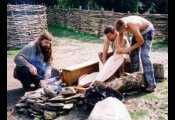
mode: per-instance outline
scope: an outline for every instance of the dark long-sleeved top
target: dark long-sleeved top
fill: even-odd
[[[32,41],[23,48],[21,49],[19,53],[15,56],[14,61],[15,62],[17,66],[28,66],[26,65],[31,64],[36,67],[37,71],[38,74],[42,76],[44,76],[44,75],[46,71],[51,65],[49,63],[45,62],[44,63],[44,58],[42,54],[40,53],[41,54],[36,54],[36,41]]]

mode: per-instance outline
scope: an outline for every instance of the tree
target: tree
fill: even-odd
[[[58,4],[58,0],[7,0],[7,4],[36,4],[34,5],[41,4],[45,4],[47,6],[53,6]]]
[[[157,13],[163,14],[167,14],[168,12],[168,0],[157,0],[155,4],[155,8]]]
[[[137,12],[137,5],[139,1],[140,0],[93,0],[98,4],[100,5],[98,6],[104,7],[105,10],[110,10],[114,9],[115,12],[129,12],[127,11],[133,12]]]

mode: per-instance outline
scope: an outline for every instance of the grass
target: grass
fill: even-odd
[[[163,82],[157,83],[160,88],[164,90],[168,90],[168,80],[164,80]]]
[[[145,118],[144,117],[149,115],[149,112],[146,110],[142,109],[138,109],[136,110],[130,111],[130,114],[133,120],[137,120],[141,118]]]
[[[94,35],[92,35],[88,33],[75,31],[71,28],[66,27],[59,25],[48,25],[48,29],[50,33],[53,33],[51,34],[55,37],[65,37],[73,39],[79,40],[83,42],[92,42],[101,43],[102,41],[101,39]]]
[[[14,56],[18,53],[20,49],[8,49],[7,51],[7,55],[11,55]]]
[[[165,120],[165,118],[161,116],[159,116],[157,120]]]
[[[168,47],[168,40],[154,40],[152,46],[154,48],[164,48]]]

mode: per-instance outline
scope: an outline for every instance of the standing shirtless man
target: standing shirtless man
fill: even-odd
[[[139,16],[130,16],[126,17],[123,17],[116,21],[116,29],[119,33],[120,35],[120,39],[118,45],[119,43],[117,50],[116,50],[118,54],[122,54],[129,53],[130,51],[131,67],[132,72],[140,71],[139,70],[139,65],[140,61],[139,54],[141,53],[140,58],[141,56],[141,66],[142,64],[146,85],[147,83],[146,90],[148,92],[153,92],[156,87],[152,62],[151,62],[149,54],[151,47],[154,34],[154,27],[152,23],[144,18],[143,18]],[[129,32],[134,35],[131,41],[131,47],[127,48],[120,47],[123,43],[124,42],[122,38],[123,38],[124,32]]]

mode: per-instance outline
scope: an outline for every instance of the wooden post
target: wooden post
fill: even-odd
[[[82,6],[79,6],[79,10],[82,10]]]
[[[101,7],[101,11],[104,11],[104,9],[105,8]]]
[[[164,79],[164,66],[161,64],[157,63],[153,63],[154,73],[155,78],[158,79]]]

